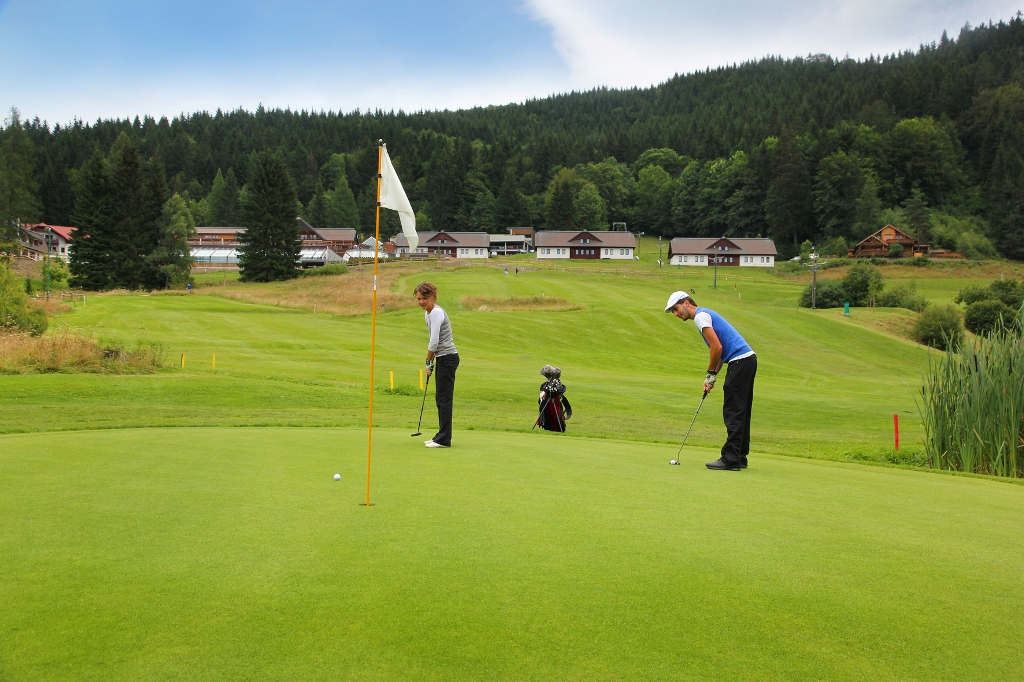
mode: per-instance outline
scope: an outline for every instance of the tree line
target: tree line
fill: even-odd
[[[772,236],[786,255],[806,239],[837,251],[889,222],[921,235],[922,240],[973,254],[1024,258],[1024,110],[1024,21],[1019,15],[1007,21],[970,28],[914,51],[853,61],[818,55],[787,60],[775,58],[677,76],[653,88],[576,92],[505,106],[430,112],[317,112],[274,110],[200,112],[171,119],[102,120],[61,125],[9,119],[0,142],[0,209],[4,219],[72,224],[93,156],[114,157],[118,140],[129,139],[146,169],[156,161],[165,169],[166,193],[180,197],[194,222],[212,226],[240,224],[244,190],[266,153],[278,159],[296,198],[295,211],[319,227],[353,227],[364,236],[373,230],[377,139],[385,140],[423,229],[502,231],[509,226],[530,225],[546,229],[598,228],[622,220],[633,230],[668,236]],[[383,230],[389,236],[399,229],[396,217],[385,210]]]

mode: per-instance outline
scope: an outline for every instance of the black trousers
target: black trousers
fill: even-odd
[[[724,385],[723,417],[728,434],[726,442],[721,451],[721,459],[728,464],[739,464],[746,461],[750,446],[750,425],[753,397],[754,380],[757,368],[757,356],[751,356],[728,363],[728,370]]]
[[[439,430],[432,440],[436,443],[447,446],[451,446],[453,401],[456,371],[460,362],[458,353],[435,358],[435,368],[433,374],[435,378],[435,400],[438,412]]]

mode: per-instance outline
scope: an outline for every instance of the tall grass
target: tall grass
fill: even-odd
[[[104,344],[89,336],[82,336],[65,328],[40,338],[24,333],[10,333],[0,334],[0,374],[67,373],[141,374],[154,372],[163,365],[163,350],[161,346],[139,346],[132,350],[118,344]]]
[[[958,348],[936,361],[931,361],[918,404],[925,430],[924,444],[928,463],[931,467],[1007,477],[1024,477],[1024,339],[1021,334],[1024,312],[1022,307],[1015,328],[1008,325],[987,336],[961,341]]]

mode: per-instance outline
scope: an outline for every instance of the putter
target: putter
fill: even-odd
[[[677,457],[673,461],[676,465],[680,464],[678,458],[691,430],[696,418],[705,399],[709,392],[704,391],[702,398],[695,413],[682,442],[677,452]]]
[[[411,437],[422,436],[421,428],[422,418],[425,405],[425,400],[430,379],[431,375],[428,375],[426,378],[423,397],[421,404],[421,409],[418,423],[417,427],[417,431],[411,435]]]

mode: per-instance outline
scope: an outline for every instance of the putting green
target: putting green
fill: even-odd
[[[709,472],[701,465],[714,451],[686,447],[679,468],[667,465],[675,446],[531,433],[458,432],[451,450],[428,451],[407,431],[378,430],[373,508],[360,507],[365,488],[365,432],[353,429],[191,428],[0,435],[0,679],[556,679],[891,680],[1020,679],[1024,664],[1020,635],[1024,625],[1023,487],[994,481],[781,457],[755,456],[745,472]]]

